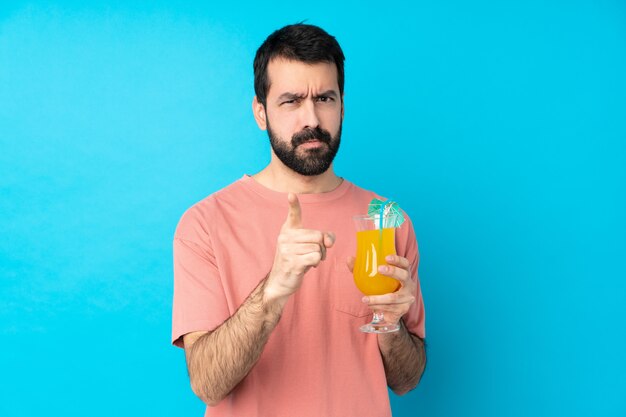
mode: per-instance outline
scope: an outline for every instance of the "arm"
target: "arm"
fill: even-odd
[[[184,340],[187,365],[192,388],[195,394],[211,407],[218,404],[248,373],[257,361],[272,331],[278,323],[285,303],[283,299],[264,297],[267,279],[263,279],[237,311],[237,312],[212,332],[196,332],[185,335]]]
[[[417,290],[417,284],[411,279],[410,262],[405,258],[394,254],[386,258],[388,266],[379,267],[379,273],[397,279],[401,284],[401,288],[394,293],[376,296],[363,297],[363,301],[372,309],[383,313],[387,323],[400,323],[400,330],[396,332],[378,335],[378,343],[384,366],[388,385],[397,395],[402,395],[415,388],[419,382],[424,371],[426,363],[425,341],[407,330],[402,319],[403,315],[407,313],[414,302]],[[350,258],[348,266],[352,269],[354,260]]]
[[[425,341],[407,330],[402,320],[400,320],[401,327],[399,331],[387,334],[382,334],[378,336],[378,342],[382,357],[388,386],[397,394],[401,395],[405,394],[417,386],[425,369],[426,362]]]
[[[279,234],[274,264],[268,276],[261,281],[235,313],[221,325],[211,332],[192,332],[183,337],[190,380],[194,393],[210,406],[216,405],[232,391],[250,371],[258,360],[272,332],[278,323],[287,300],[300,286],[305,273],[325,259],[326,249],[334,244],[333,234],[312,230],[302,229],[300,207],[296,195],[290,194],[288,198],[290,205],[288,217]]]

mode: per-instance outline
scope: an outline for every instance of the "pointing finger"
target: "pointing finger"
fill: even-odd
[[[301,208],[297,197],[294,193],[289,193],[288,195],[289,209],[288,213],[287,218],[282,228],[301,228],[302,224],[301,215]]]

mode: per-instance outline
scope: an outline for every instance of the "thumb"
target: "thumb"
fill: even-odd
[[[301,208],[297,197],[294,193],[289,193],[288,196],[289,208],[287,218],[282,228],[301,228],[302,224],[301,215]]]
[[[335,234],[332,232],[325,232],[324,235],[324,244],[326,248],[329,248],[333,246],[336,239]]]
[[[347,258],[346,263],[347,266],[351,273],[352,272],[353,272],[355,261],[355,257],[351,256]]]

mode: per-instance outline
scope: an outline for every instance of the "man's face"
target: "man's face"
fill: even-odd
[[[311,176],[323,174],[330,167],[339,148],[340,142],[343,112],[342,98],[339,92],[336,66],[331,63],[309,64],[281,59],[275,59],[268,64],[268,75],[270,82],[265,108],[266,126],[273,152],[284,165],[302,175]]]

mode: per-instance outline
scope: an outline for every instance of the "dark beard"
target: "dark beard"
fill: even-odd
[[[315,176],[326,172],[332,163],[339,149],[342,127],[341,123],[335,137],[332,137],[328,131],[317,127],[313,129],[305,129],[293,135],[291,141],[290,145],[276,136],[272,130],[268,120],[267,127],[267,131],[273,151],[282,163],[300,175],[309,176]],[[303,143],[310,141],[315,139],[327,145],[312,149],[305,150],[305,156],[297,155],[297,147]]]

